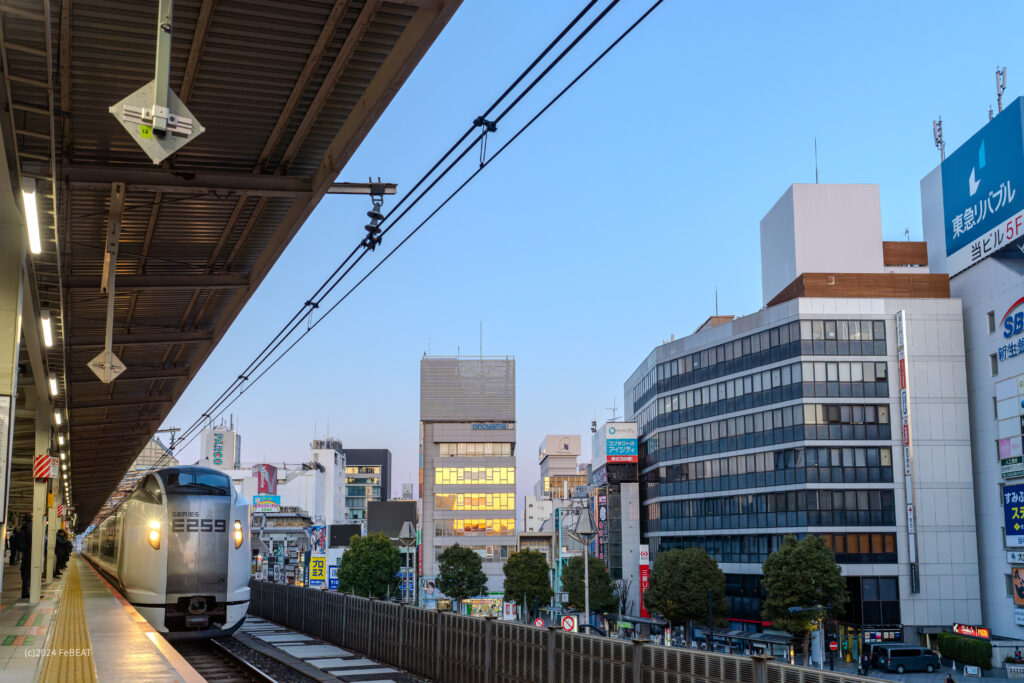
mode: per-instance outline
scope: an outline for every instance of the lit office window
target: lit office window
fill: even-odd
[[[515,494],[509,493],[459,494],[435,494],[435,509],[440,510],[468,511],[505,510],[515,510]]]
[[[512,443],[442,443],[438,444],[441,457],[507,457],[512,455]]]
[[[515,485],[515,468],[511,467],[505,468],[463,468],[443,467],[435,469],[435,484],[442,485]]]

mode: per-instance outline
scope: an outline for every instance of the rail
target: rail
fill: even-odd
[[[544,629],[516,623],[462,616],[339,593],[252,580],[251,584],[250,613],[440,683],[865,683],[871,679],[782,664],[765,657],[731,655],[655,645],[639,640],[629,641],[564,632],[552,626]]]

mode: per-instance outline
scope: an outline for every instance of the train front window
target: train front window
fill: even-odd
[[[168,493],[229,496],[231,491],[231,483],[229,478],[223,474],[199,468],[189,468],[171,468],[164,470],[159,473],[164,482]]]

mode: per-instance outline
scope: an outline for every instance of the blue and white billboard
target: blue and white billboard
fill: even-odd
[[[1019,97],[940,164],[943,226],[948,274],[953,275],[1008,246],[1024,234],[1024,109]]]
[[[1002,490],[1004,511],[1004,525],[1006,537],[1006,546],[1011,547],[1024,547],[1024,484],[1010,486],[1004,486]]]

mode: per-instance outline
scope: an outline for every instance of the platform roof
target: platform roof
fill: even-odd
[[[63,389],[56,401],[70,417],[70,467],[73,496],[81,526],[91,520],[315,206],[457,8],[461,0],[175,0],[170,84],[205,128],[204,133],[161,164],[154,166],[107,109],[154,77],[157,1],[4,0],[0,5],[0,59],[4,64],[0,129],[15,194],[29,178],[38,182],[44,252],[29,258],[28,276],[38,307],[57,312],[57,342],[45,355],[46,371],[57,373]],[[113,351],[129,369],[109,385],[101,383],[86,365],[103,348],[107,298],[100,290],[106,230],[113,208],[122,223],[117,264]],[[31,429],[15,435],[12,503],[29,494],[28,475],[33,448]],[[117,183],[125,183],[126,193],[119,212],[111,197]]]

